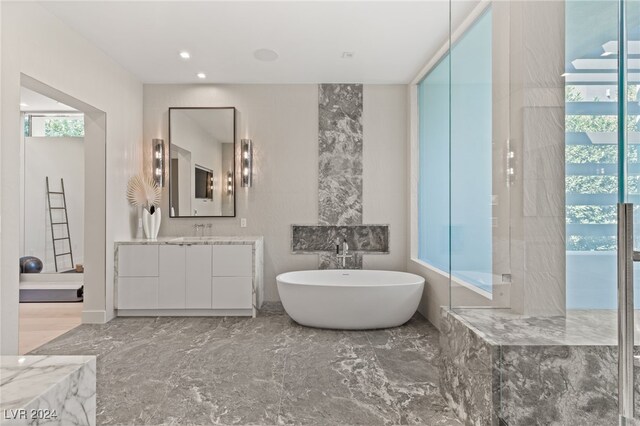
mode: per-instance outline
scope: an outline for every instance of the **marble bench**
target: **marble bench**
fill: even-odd
[[[617,340],[615,311],[569,311],[566,317],[551,317],[539,318],[516,315],[505,309],[455,309],[441,308],[441,343],[442,365],[440,371],[441,392],[450,406],[467,425],[573,425],[618,424],[617,387]],[[636,387],[636,412],[640,412],[638,391]],[[636,384],[640,381],[639,367],[636,371]]]
[[[37,424],[58,425],[96,425],[96,358],[92,356],[0,356],[0,425],[33,425]]]

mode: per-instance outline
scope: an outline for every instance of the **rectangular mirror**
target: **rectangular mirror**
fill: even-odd
[[[235,217],[235,107],[215,108],[169,107],[169,183],[170,217]]]

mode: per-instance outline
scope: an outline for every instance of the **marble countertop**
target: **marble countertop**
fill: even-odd
[[[140,245],[177,244],[200,244],[204,245],[231,244],[255,244],[263,241],[263,236],[201,236],[167,236],[165,237],[159,237],[155,240],[143,239],[135,239],[116,241],[115,245],[124,245],[131,244]]]
[[[96,366],[96,356],[0,356],[0,414],[3,420],[11,419],[11,414],[17,413],[21,410],[28,410],[26,414],[30,423],[36,420],[45,421],[43,418],[35,419],[31,417],[30,410],[56,410],[56,422],[64,419],[69,424],[95,424]]]

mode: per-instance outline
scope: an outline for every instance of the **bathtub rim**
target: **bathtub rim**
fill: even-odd
[[[276,283],[301,286],[322,287],[355,288],[372,288],[387,287],[410,286],[426,285],[426,280],[421,276],[413,273],[402,271],[383,270],[363,269],[357,269],[353,270],[349,269],[327,269],[325,270],[300,270],[284,272],[276,276]],[[342,272],[346,271],[359,273],[360,271],[375,272],[383,272],[401,274],[407,276],[411,276],[416,278],[416,281],[397,283],[360,284],[338,283],[309,283],[297,282],[285,279],[282,277],[289,274],[308,272],[312,273],[325,272]]]

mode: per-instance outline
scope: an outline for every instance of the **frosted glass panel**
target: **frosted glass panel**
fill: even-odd
[[[446,272],[453,270],[453,277],[491,293],[492,287],[492,225],[491,221],[492,171],[492,124],[491,11],[487,10],[455,44],[451,55],[447,54],[418,85],[419,119],[419,213],[418,217],[419,235],[419,259]]]
[[[492,291],[492,117],[492,15],[489,9],[473,25],[453,47],[451,57],[451,259],[452,276],[488,292]]]
[[[418,84],[419,120],[419,192],[418,196],[419,208],[418,212],[419,248],[418,253],[419,259],[449,273],[449,60],[447,56]]]

